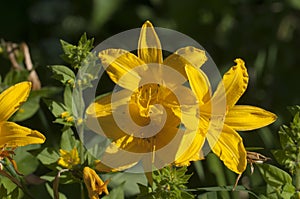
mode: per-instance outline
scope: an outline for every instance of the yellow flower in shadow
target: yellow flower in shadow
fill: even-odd
[[[83,170],[83,179],[85,184],[88,191],[89,198],[92,199],[99,199],[99,194],[100,196],[103,192],[104,193],[107,195],[109,194],[107,187],[109,180],[103,182],[97,173],[92,169],[88,167],[85,167]]]
[[[187,152],[182,154],[181,157],[176,160],[176,163],[182,165],[188,165],[190,160],[196,160],[195,155],[199,154],[206,139],[213,152],[224,162],[225,166],[236,173],[240,174],[246,169],[247,159],[247,154],[241,136],[235,131],[245,131],[257,129],[273,123],[276,119],[276,115],[263,109],[254,106],[244,105],[235,105],[246,89],[248,84],[248,74],[243,59],[235,59],[236,65],[231,68],[224,76],[213,95],[211,97],[211,88],[207,77],[202,71],[190,66],[186,66],[186,70],[190,85],[193,91],[197,97],[200,111],[197,115],[198,120],[200,120],[196,137]],[[186,128],[193,128],[194,125],[193,120],[187,120],[183,122]],[[218,120],[219,124],[214,126],[210,124],[214,121]],[[224,112],[217,110],[224,107]],[[183,113],[178,110],[178,115]]]
[[[74,147],[71,151],[67,151],[62,149],[59,150],[60,154],[60,157],[58,161],[58,165],[59,165],[65,168],[70,169],[79,164],[80,164],[80,159],[76,147]]]
[[[20,107],[27,99],[29,95],[31,87],[31,82],[22,82],[12,86],[5,90],[0,94],[0,160],[6,157],[12,162],[15,167],[16,165],[11,156],[13,154],[13,150],[17,147],[33,144],[39,144],[44,143],[45,139],[46,139],[44,135],[37,131],[19,125],[13,122],[7,121]]]

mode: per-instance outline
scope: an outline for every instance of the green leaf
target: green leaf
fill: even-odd
[[[72,174],[72,172],[67,171],[62,173],[61,174],[59,178],[59,184],[69,184],[77,182],[79,182],[77,178],[77,181]],[[41,179],[43,179],[49,182],[53,182],[53,181],[57,175],[59,171],[55,170],[56,171],[52,171],[42,176],[41,175]],[[62,168],[56,168],[59,170]]]
[[[268,198],[289,198],[293,196],[295,192],[295,188],[292,183],[292,179],[290,175],[286,172],[274,166],[267,164],[257,164],[258,168],[267,184],[267,190],[266,190]]]
[[[5,178],[1,176],[0,177],[0,198],[7,198],[8,195],[7,192],[6,188],[4,187],[2,182],[1,179],[1,178]]]
[[[63,60],[72,65],[70,66],[75,69],[80,68],[88,55],[89,55],[90,51],[93,47],[94,39],[87,39],[86,33],[84,33],[81,37],[78,43],[78,46],[76,46],[62,40],[60,41],[64,52],[65,53],[61,56]]]
[[[57,80],[64,84],[68,84],[73,85],[75,79],[75,75],[73,71],[66,66],[60,65],[54,65],[50,66],[50,68],[52,70],[53,74],[53,76],[52,77]]]
[[[46,188],[48,192],[52,199],[53,198],[54,198],[53,190],[51,186],[47,183],[45,184],[46,186]],[[59,193],[59,199],[67,199],[67,198],[63,193]]]
[[[92,52],[88,54],[85,59],[84,62],[81,63],[81,67],[77,74],[77,82],[76,87],[80,87],[83,91],[85,89],[93,86],[92,81],[98,78],[98,75],[103,68],[101,64],[99,64],[99,59],[96,54],[95,52]]]
[[[284,198],[291,198],[291,196],[293,196],[296,191],[294,186],[291,184],[288,184],[284,185],[284,186],[282,190],[281,196]]]
[[[10,193],[11,197],[11,198],[16,199],[23,198],[18,194],[20,193],[20,189],[16,188],[16,190],[15,188],[11,194]]]
[[[17,163],[18,167],[18,169],[23,175],[27,175],[33,173],[36,169],[38,167],[39,163],[36,157],[35,157],[30,153],[26,151],[31,150],[32,150],[36,149],[40,147],[39,145],[29,145],[27,146],[19,147],[15,150],[15,154],[14,159]]]
[[[62,112],[69,111],[71,113],[63,103],[48,99],[44,99],[43,101],[44,101],[48,108],[52,113],[55,117],[60,117]]]
[[[201,194],[197,197],[200,199],[214,199],[218,198],[218,196],[217,192],[209,192],[207,193]]]
[[[33,116],[37,111],[40,107],[40,106],[39,102],[41,97],[49,97],[59,92],[61,89],[57,87],[44,87],[39,90],[33,91],[31,91],[30,95],[27,100],[14,115],[11,119],[13,121],[23,121]]]
[[[82,92],[83,92],[81,88],[75,88],[73,91],[73,96],[72,96],[74,100],[73,99],[74,105],[72,110],[73,112],[73,116],[74,114],[75,118],[83,118],[84,113],[85,109],[85,102],[82,96]]]
[[[140,193],[139,195],[142,196],[146,195],[151,191],[150,187],[144,185],[139,183],[137,183],[138,187],[139,187]]]
[[[34,97],[29,97],[27,101],[23,104],[22,105],[18,111],[11,119],[11,120],[16,121],[23,121],[33,116],[38,110],[40,106],[39,105],[40,97],[38,96]]]
[[[104,199],[124,199],[124,189],[123,189],[125,182],[121,183],[118,187],[115,188],[111,191],[110,191],[109,195],[102,197]]]
[[[269,164],[256,164],[264,179],[269,185],[276,187],[281,186],[287,184],[292,184],[292,179],[290,175],[286,172],[283,170],[279,169],[279,168]]]
[[[41,176],[40,178],[49,182],[52,182],[55,178],[57,174],[57,171],[52,171],[46,174]]]
[[[3,185],[6,190],[8,196],[10,194],[14,191],[15,188],[16,190],[17,186],[17,185],[12,182],[12,181],[5,177],[0,175],[0,184]]]
[[[290,111],[290,112],[292,115],[296,115],[297,112],[300,112],[300,106],[298,105],[294,105],[296,106],[290,106],[286,108]]]
[[[30,96],[31,97],[49,97],[54,95],[60,92],[61,92],[62,89],[59,87],[49,86],[45,86],[38,90],[31,91]]]
[[[73,132],[72,129],[68,128],[70,129],[68,129],[62,133],[60,145],[60,148],[68,151],[72,150],[75,146],[76,148],[78,144],[78,141],[76,140]]]
[[[55,123],[56,123],[64,125],[67,127],[71,127],[73,124],[73,122],[67,122],[65,119],[61,118],[56,118],[58,119],[54,119],[56,120],[52,122]]]
[[[147,184],[147,180],[144,174],[142,173],[137,173],[123,172],[119,172],[117,173],[110,173],[102,175],[103,179],[111,179],[110,186],[115,187],[119,186],[119,184],[125,183],[123,186],[123,191],[130,195],[134,195],[139,193],[138,183],[146,185]]]
[[[216,194],[218,193],[216,192],[232,192],[233,190],[233,186],[219,186],[215,187],[204,187],[191,189],[187,189],[186,191],[193,192],[205,191],[210,192]],[[255,198],[259,198],[256,194],[251,191],[247,190],[244,186],[239,185],[235,188],[234,192],[246,192],[255,197]]]
[[[48,165],[49,165],[58,161],[59,157],[60,157],[57,151],[51,148],[45,148],[42,152],[37,155],[37,158],[43,163],[41,164]]]
[[[78,43],[78,48],[82,48],[84,51],[88,52],[93,49],[93,46],[94,38],[90,39],[87,39],[87,36],[85,32],[81,37]]]
[[[6,85],[13,85],[20,82],[25,81],[29,81],[27,80],[29,73],[29,71],[27,70],[15,71],[17,70],[10,70],[6,75],[3,82]]]
[[[72,110],[72,90],[70,86],[66,86],[64,92],[64,103],[67,108],[67,109]]]
[[[295,152],[293,152],[286,150],[273,150],[272,153],[277,162],[281,165],[285,165],[285,167],[289,168],[293,168],[295,164],[296,159],[297,157]]]
[[[195,198],[193,195],[187,192],[183,191],[181,191],[180,194],[181,194],[181,198],[184,199],[191,199]]]
[[[259,198],[262,199],[269,199],[267,196],[263,195],[259,195]]]

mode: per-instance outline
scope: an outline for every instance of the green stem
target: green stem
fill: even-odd
[[[296,198],[300,198],[300,148],[297,143],[297,152],[296,163],[295,174],[293,181],[294,179],[294,183],[295,187],[296,188],[295,193],[293,197]]]
[[[80,183],[81,195],[81,199],[85,199],[84,190],[84,188],[83,183]]]
[[[296,181],[295,179],[296,189],[298,191],[300,191],[300,169],[299,165],[296,169]]]
[[[85,163],[84,162],[84,145],[83,147],[84,139],[84,135],[83,137],[84,133],[84,126],[82,125],[81,124],[78,128],[79,132],[79,136],[81,140],[79,147],[80,153],[81,164]]]
[[[8,172],[7,174],[3,169],[0,174],[8,178],[14,183],[22,190],[24,194],[28,196],[29,198],[34,199],[34,198],[30,193],[25,184],[22,178],[16,173],[14,169],[11,165],[12,164],[8,164],[5,162],[1,162],[2,164]]]
[[[78,86],[77,90],[76,90],[72,92],[77,92],[75,95],[79,103],[77,105],[77,118],[75,118],[75,121],[77,121],[84,118],[84,113],[85,105],[82,93],[83,91],[82,87],[78,83],[77,87]],[[84,125],[82,124],[77,124],[77,128],[80,140],[81,140],[79,146],[80,160],[82,165],[84,162],[84,144],[83,146],[84,140]],[[81,199],[85,199],[84,188],[83,183],[80,183],[81,195]]]
[[[296,191],[299,192],[300,192],[300,153],[298,149],[297,159],[296,162],[297,162],[296,165],[295,180],[294,184],[295,182]]]

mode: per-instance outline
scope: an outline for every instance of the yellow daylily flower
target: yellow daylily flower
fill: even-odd
[[[104,50],[99,53],[99,57],[109,76],[113,81],[123,89],[111,94],[107,94],[102,96],[88,107],[87,112],[87,126],[96,132],[106,136],[112,140],[111,144],[106,150],[106,152],[102,160],[106,159],[115,164],[119,165],[111,168],[101,162],[97,162],[96,169],[100,171],[112,171],[123,170],[133,166],[144,158],[143,154],[149,153],[153,153],[152,160],[148,161],[154,163],[158,157],[160,162],[173,162],[176,154],[165,152],[160,158],[158,151],[173,141],[179,134],[181,138],[187,135],[182,129],[178,128],[181,122],[181,116],[176,116],[173,112],[173,107],[180,107],[181,103],[192,104],[196,104],[196,100],[190,89],[181,85],[188,80],[187,78],[184,66],[189,65],[199,68],[207,59],[204,51],[190,46],[181,48],[169,56],[165,59],[163,59],[162,51],[160,41],[151,23],[147,20],[142,26],[138,43],[137,56],[125,50],[119,49],[110,49]],[[115,120],[120,117],[121,125]],[[130,152],[130,157],[126,156],[126,152]],[[131,118],[135,124],[131,125]],[[163,116],[166,115],[165,122]],[[176,148],[171,150],[176,152]],[[159,129],[157,133],[155,129]]]
[[[80,159],[76,147],[74,147],[71,151],[67,151],[62,149],[59,150],[60,154],[60,157],[58,161],[58,165],[59,165],[65,168],[70,169],[79,164],[80,164]]]
[[[238,174],[240,174],[246,169],[247,159],[247,154],[242,139],[236,131],[244,131],[257,129],[270,124],[276,120],[276,115],[263,109],[254,106],[244,105],[236,105],[238,100],[246,90],[248,82],[248,74],[243,59],[235,59],[236,65],[231,68],[223,77],[222,81],[217,88],[212,97],[210,97],[210,93],[211,93],[209,81],[203,72],[194,68],[195,67],[186,66],[186,70],[190,85],[198,100],[200,112],[197,117],[201,121],[198,130],[198,139],[195,139],[189,152],[189,155],[185,154],[178,158],[176,162],[178,164],[185,165],[189,164],[190,158],[194,154],[198,154],[202,147],[206,138],[211,147],[212,151],[223,161],[226,167]],[[226,108],[223,115],[214,115],[212,109],[222,106],[222,101],[226,103]],[[210,129],[208,128],[210,121],[214,118],[220,118],[220,125]],[[192,126],[191,121],[185,121],[184,124],[187,127]]]
[[[0,94],[0,160],[6,157],[12,162],[15,167],[15,163],[11,157],[14,148],[18,147],[33,144],[39,144],[44,143],[45,139],[46,139],[44,135],[37,131],[19,125],[13,122],[7,121],[19,108],[27,99],[29,95],[31,87],[31,82],[21,82],[12,86],[5,90]]]
[[[85,184],[88,191],[89,198],[92,199],[99,199],[99,194],[100,196],[103,192],[104,193],[107,195],[109,194],[107,187],[109,180],[103,182],[97,173],[92,169],[88,167],[84,167],[83,172],[83,179]]]

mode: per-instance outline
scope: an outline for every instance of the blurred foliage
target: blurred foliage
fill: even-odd
[[[19,42],[24,41],[29,45],[34,65],[43,86],[42,90],[32,92],[30,98],[23,108],[27,110],[25,116],[19,113],[15,116],[14,120],[19,121],[43,132],[47,138],[46,145],[53,146],[57,150],[60,142],[62,126],[71,126],[70,122],[58,117],[62,112],[67,111],[74,115],[64,99],[69,95],[67,88],[63,91],[56,89],[62,84],[69,88],[72,84],[75,74],[70,68],[66,67],[60,55],[67,51],[78,52],[78,60],[81,60],[80,49],[71,44],[77,43],[81,35],[85,32],[90,37],[95,38],[95,46],[102,41],[115,34],[133,28],[139,28],[144,21],[151,20],[155,26],[174,29],[191,37],[204,47],[222,71],[226,71],[236,57],[242,57],[246,62],[250,78],[250,83],[247,91],[240,101],[241,104],[259,105],[279,115],[278,122],[255,132],[241,133],[246,146],[266,148],[261,153],[272,156],[270,149],[278,149],[280,145],[279,136],[275,133],[280,124],[292,118],[285,107],[300,103],[300,89],[298,80],[300,72],[298,50],[300,43],[300,4],[298,0],[248,0],[202,1],[190,0],[185,2],[178,0],[91,0],[84,1],[74,0],[13,0],[1,2],[0,10],[0,19],[1,29],[0,38],[10,41]],[[225,168],[214,156],[210,154],[205,161],[195,163],[193,167],[189,169],[196,174],[191,177],[188,187],[217,186],[233,185],[236,176]],[[10,72],[10,64],[8,60],[0,58],[1,72],[1,91],[5,85],[11,85],[15,79],[23,79],[28,75],[28,71],[19,72]],[[257,172],[250,176],[249,168],[240,182],[250,188],[259,186],[265,183]],[[223,198],[247,198],[248,194],[222,192],[217,195]],[[5,188],[0,184],[0,197],[4,190],[9,191],[12,196],[18,195],[14,185]],[[113,84],[105,77],[101,87],[102,92],[111,90]],[[61,108],[61,112],[52,115],[48,110],[50,106]],[[47,168],[38,167],[36,174],[46,175]],[[48,98],[54,94],[56,103],[50,100],[40,103],[40,98]],[[78,61],[70,62],[67,57],[63,57],[66,62],[78,68]],[[65,48],[61,48],[60,39],[70,42],[64,44]],[[71,192],[75,189],[65,185],[64,190]],[[81,48],[91,49],[91,43]],[[38,189],[32,188],[32,193],[39,193]],[[281,132],[286,132],[286,127],[282,127]],[[55,64],[50,69],[46,66]],[[0,54],[4,52],[0,47]],[[52,79],[51,74],[57,77]],[[41,190],[47,191],[50,187]],[[57,124],[53,126],[54,119]]]

